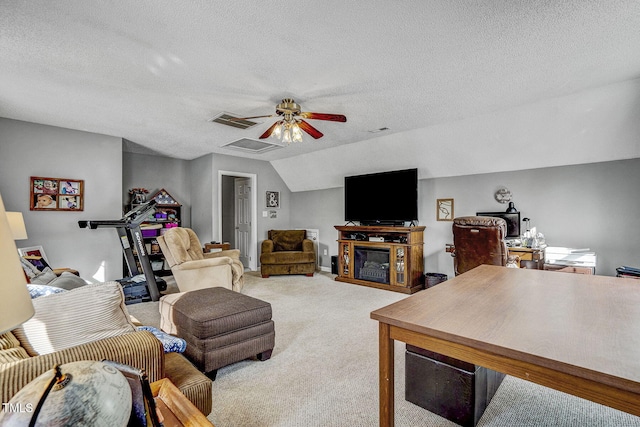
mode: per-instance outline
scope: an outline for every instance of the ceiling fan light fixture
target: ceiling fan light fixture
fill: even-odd
[[[292,138],[294,142],[302,142],[302,132],[297,122],[293,122],[291,134],[292,132]]]
[[[289,144],[292,142],[291,133],[290,129],[288,128],[286,128],[283,133],[282,141],[288,144]]]
[[[281,103],[276,106],[276,115],[281,117],[281,119],[272,124],[258,139],[263,139],[273,137],[280,140],[288,144],[292,142],[302,142],[303,131],[316,139],[321,138],[324,134],[308,123],[305,119],[324,120],[338,122],[347,122],[345,115],[309,112],[301,112],[300,106],[291,99],[286,97]],[[239,118],[232,120],[243,120],[266,117],[273,117],[273,114],[268,116],[258,116]]]
[[[297,120],[289,117],[284,119],[277,122],[275,127],[272,132],[271,136],[284,142],[288,144],[292,142],[302,142],[303,138],[302,130],[298,124]]]
[[[277,126],[275,128],[272,134],[273,137],[277,139],[281,139],[282,135],[283,122],[279,122]]]

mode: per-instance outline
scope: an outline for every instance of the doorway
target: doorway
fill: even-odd
[[[240,249],[240,255],[243,265],[253,271],[257,271],[257,175],[248,173],[227,171],[218,171],[218,235],[222,241],[230,241],[232,248]]]

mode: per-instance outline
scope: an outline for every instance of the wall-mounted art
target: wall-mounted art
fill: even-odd
[[[33,246],[29,247],[19,248],[18,251],[21,257],[25,259],[41,271],[46,267],[49,267],[48,262],[46,255],[42,246]]]
[[[437,208],[436,217],[437,221],[453,221],[454,217],[454,199],[437,199],[437,204],[436,202]]]
[[[266,191],[266,207],[269,208],[279,208],[280,206],[280,193],[276,191]]]
[[[84,210],[83,198],[84,184],[84,180],[64,178],[38,177],[30,177],[30,210],[43,211],[80,211]]]
[[[499,203],[501,203],[505,204],[511,201],[512,199],[512,194],[510,190],[505,187],[501,187],[495,192],[494,197]]]

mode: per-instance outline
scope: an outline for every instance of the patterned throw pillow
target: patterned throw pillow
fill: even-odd
[[[33,299],[43,296],[60,293],[66,291],[64,289],[52,286],[45,285],[31,284],[27,284],[28,289],[31,297]]]
[[[180,338],[171,335],[164,332],[153,327],[147,326],[140,326],[136,329],[149,331],[155,335],[157,339],[161,341],[163,345],[165,353],[175,352],[179,353],[183,353],[186,349],[186,341]]]

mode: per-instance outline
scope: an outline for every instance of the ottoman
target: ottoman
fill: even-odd
[[[184,354],[199,369],[212,379],[216,377],[217,369],[239,361],[254,357],[260,360],[270,359],[275,342],[275,332],[270,303],[220,287],[214,287],[187,292],[172,303],[172,320],[178,336],[188,343]]]

